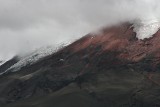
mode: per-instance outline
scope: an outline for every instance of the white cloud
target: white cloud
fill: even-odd
[[[112,23],[116,23],[122,21],[128,21],[136,19],[146,20],[150,20],[154,19],[159,20],[160,14],[159,12],[160,6],[159,7],[160,1],[158,0],[0,0],[0,54],[0,58],[4,59],[16,54],[17,53],[27,52],[33,49],[38,48],[45,45],[51,45],[51,44],[55,45],[64,42],[70,41],[80,37],[102,26],[110,25]]]

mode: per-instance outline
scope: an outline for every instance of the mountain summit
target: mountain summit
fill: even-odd
[[[125,23],[118,26],[113,26],[109,28],[102,29],[99,33],[93,34],[89,34],[76,41],[68,46],[64,47],[58,51],[54,53],[41,58],[34,63],[28,63],[16,71],[12,69],[1,69],[2,65],[0,68],[0,72],[4,72],[0,77],[0,104],[4,107],[73,107],[159,107],[160,105],[159,101],[160,87],[160,31],[156,32],[153,37],[142,40],[137,39],[133,24]],[[11,67],[20,61],[17,60],[13,63],[8,64],[9,61],[4,64],[9,68],[13,68]]]

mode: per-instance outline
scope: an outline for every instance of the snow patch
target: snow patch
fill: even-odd
[[[65,46],[64,44],[62,45],[61,46],[57,48],[53,46],[50,46],[44,47],[33,52],[25,56],[20,58],[20,61],[19,61],[4,72],[4,73],[9,71],[14,72],[18,71],[19,70],[23,67],[27,66],[28,65],[32,65],[33,64],[42,58],[43,58],[52,54],[56,52],[61,48]]]
[[[141,40],[143,40],[143,39],[152,37],[159,29],[160,27],[160,22],[157,20],[149,20],[151,21],[147,20],[142,20],[144,21],[136,21],[133,26],[134,26],[134,30],[137,34],[137,38]]]

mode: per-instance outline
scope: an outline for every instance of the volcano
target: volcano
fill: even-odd
[[[136,39],[136,32],[134,32],[134,26],[129,23],[125,23],[118,26],[115,26],[104,28],[98,33],[91,33],[85,36],[71,44],[60,49],[52,54],[46,56],[41,58],[34,63],[28,63],[24,66],[19,69],[12,67],[22,59],[12,59],[4,64],[0,67],[0,71],[2,74],[0,76],[0,103],[1,107],[160,107],[160,60],[160,31],[156,32],[153,37],[142,40]]]

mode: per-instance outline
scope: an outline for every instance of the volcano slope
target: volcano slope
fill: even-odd
[[[120,26],[115,26],[108,28],[104,28],[101,33],[95,34],[89,34],[78,40],[70,45],[65,47],[57,52],[53,54],[40,59],[40,60],[33,64],[25,66],[16,72],[12,72],[12,69],[0,76],[0,101],[1,107],[159,107],[160,105],[160,41],[160,31],[157,32],[152,38],[143,40],[138,40],[131,24],[123,24]]]

